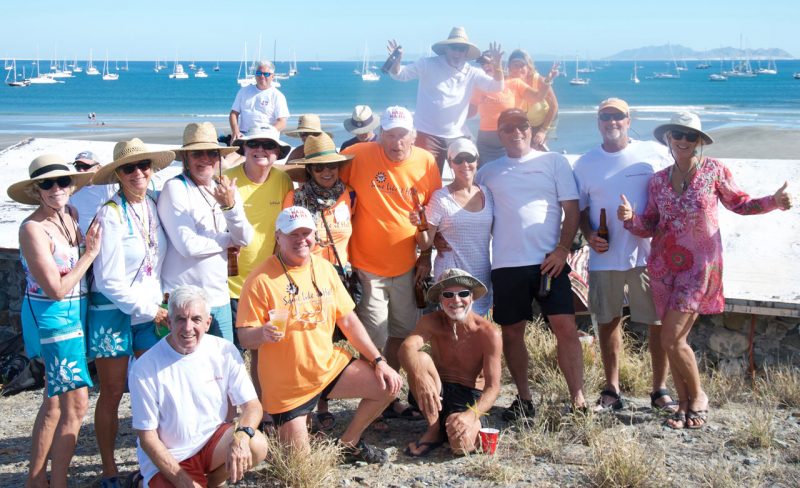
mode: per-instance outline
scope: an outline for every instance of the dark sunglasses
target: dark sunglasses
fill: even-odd
[[[278,144],[274,141],[270,140],[250,140],[245,142],[245,144],[248,148],[255,149],[260,147],[266,150],[273,150],[278,148]]]
[[[220,157],[220,153],[219,150],[214,150],[208,149],[210,150],[195,150],[189,151],[190,157],[197,159],[203,158],[205,156],[211,159],[216,159]]]
[[[255,74],[256,77],[268,77],[272,75],[272,73],[268,72],[260,71],[256,71]]]
[[[39,188],[43,190],[49,190],[56,184],[61,188],[66,188],[72,185],[72,178],[69,176],[62,176],[57,178],[40,180],[36,182]]]
[[[451,299],[455,297],[456,295],[461,298],[466,298],[468,297],[473,293],[469,290],[462,290],[457,292],[449,291],[442,291],[441,294],[443,298]]]
[[[451,162],[456,165],[460,165],[464,163],[469,163],[471,164],[476,162],[478,158],[474,155],[470,154],[466,154],[462,155],[457,155]]]
[[[312,171],[316,173],[322,173],[325,169],[335,170],[339,169],[341,163],[335,162],[334,163],[316,164],[311,165]]]
[[[510,134],[516,131],[524,132],[531,128],[530,124],[527,122],[523,122],[518,124],[504,124],[500,129],[503,133]]]
[[[151,160],[144,160],[139,162],[124,165],[119,168],[124,174],[129,175],[133,173],[137,168],[143,173],[151,169],[152,164]]]
[[[621,121],[627,118],[628,116],[627,114],[619,112],[614,112],[612,113],[602,113],[598,114],[598,118],[602,121],[608,121],[612,120],[617,121]]]
[[[76,162],[73,164],[77,171],[87,171],[96,166],[98,165],[96,164],[92,164],[92,165],[84,163],[85,162]]]
[[[455,51],[462,52],[466,52],[469,48],[469,46],[461,44],[454,44],[449,46],[449,49]]]
[[[672,139],[678,141],[684,139],[689,142],[696,142],[701,135],[697,132],[687,132],[676,130],[671,130],[670,133]]]
[[[322,134],[319,132],[303,132],[299,134],[302,139],[304,139],[309,136],[314,136],[316,137]]]

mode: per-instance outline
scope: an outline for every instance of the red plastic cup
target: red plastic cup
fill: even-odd
[[[497,446],[499,435],[499,430],[492,428],[481,428],[479,432],[481,443],[482,451],[487,454],[494,455]]]

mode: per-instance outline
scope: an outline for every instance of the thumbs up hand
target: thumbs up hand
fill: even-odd
[[[791,208],[791,196],[786,190],[788,183],[784,182],[783,186],[774,194],[774,197],[778,206],[783,210],[787,210]]]
[[[625,222],[629,220],[633,217],[633,210],[629,202],[623,193],[620,197],[622,203],[619,205],[617,213],[619,220]]]

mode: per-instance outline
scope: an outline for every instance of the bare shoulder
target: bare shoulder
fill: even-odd
[[[483,336],[489,341],[501,341],[501,334],[499,329],[491,322],[480,316],[473,314],[473,318],[475,322],[478,327],[479,333]]]

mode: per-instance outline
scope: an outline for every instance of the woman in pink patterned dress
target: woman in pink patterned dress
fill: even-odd
[[[655,306],[662,321],[661,339],[668,356],[680,403],[678,411],[666,421],[670,428],[701,428],[707,422],[708,398],[702,389],[695,355],[686,340],[698,314],[715,314],[723,312],[724,302],[722,286],[722,248],[717,211],[719,201],[728,209],[742,215],[762,214],[779,208],[785,210],[792,205],[785,184],[773,195],[753,200],[735,184],[729,169],[719,161],[702,155],[702,147],[713,142],[712,138],[702,131],[699,116],[684,111],[675,115],[669,123],[657,127],[654,132],[655,138],[667,145],[675,161],[674,165],[655,174],[649,183],[647,205],[643,213],[635,215],[624,194],[617,214],[628,230],[638,236],[652,237],[651,252],[647,264]]]

